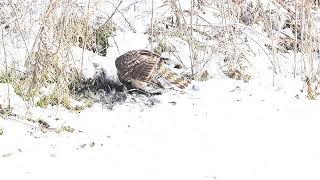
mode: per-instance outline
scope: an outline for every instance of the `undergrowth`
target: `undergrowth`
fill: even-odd
[[[280,74],[283,68],[277,58],[284,53],[289,53],[293,51],[295,55],[292,72],[295,77],[300,75],[302,80],[308,84],[308,94],[314,94],[315,88],[311,85],[319,81],[319,43],[316,14],[319,9],[318,4],[312,1],[290,1],[271,1],[276,8],[271,8],[263,5],[263,0],[253,3],[249,1],[229,0],[210,1],[206,0],[196,1],[190,1],[190,6],[187,10],[182,8],[182,1],[167,0],[163,2],[161,7],[166,7],[170,15],[162,16],[155,16],[154,11],[158,10],[154,8],[143,13],[154,15],[145,34],[149,35],[151,46],[153,51],[160,54],[165,53],[173,54],[176,58],[174,66],[190,78],[200,81],[205,81],[215,76],[208,68],[212,64],[217,64],[220,71],[230,78],[247,82],[254,78],[250,73],[251,65],[247,57],[255,55],[248,42],[258,44],[262,50],[269,58],[274,75]],[[71,53],[73,47],[80,47],[83,51],[88,50],[102,56],[106,56],[110,41],[114,41],[113,37],[119,32],[126,28],[114,18],[114,14],[120,14],[123,20],[132,32],[136,31],[126,14],[138,1],[129,4],[124,0],[109,5],[113,5],[113,11],[108,13],[108,18],[102,18],[94,15],[101,3],[107,3],[98,0],[83,4],[77,1],[63,1],[53,0],[42,6],[42,10],[36,9],[39,5],[23,1],[14,3],[3,4],[0,9],[1,53],[0,60],[3,68],[0,69],[0,83],[9,83],[13,86],[15,93],[22,97],[29,104],[45,108],[49,105],[62,105],[71,110],[83,109],[72,105],[71,99],[85,98],[87,103],[83,106],[90,106],[97,95],[106,96],[113,93],[113,98],[108,98],[110,102],[126,98],[121,89],[111,82],[97,78],[85,79],[82,73],[83,59],[77,63]],[[181,59],[177,53],[179,49],[171,40],[173,38],[178,39],[189,49],[188,62]],[[265,38],[258,43],[251,39],[249,31]],[[16,61],[23,61],[23,68],[13,68]],[[218,20],[218,23],[211,22],[207,15]],[[15,54],[10,49],[23,49]],[[262,31],[253,31],[255,26]],[[21,52],[26,53],[21,58]],[[215,57],[221,57],[218,61]]]

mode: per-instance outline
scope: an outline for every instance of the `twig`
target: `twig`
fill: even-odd
[[[190,3],[191,8],[190,23],[190,28],[191,26],[189,41],[190,56],[191,74],[192,78],[196,78],[194,76],[195,69],[194,64],[194,49],[193,45],[194,47],[193,36],[193,11],[194,13],[193,2],[195,1],[191,0],[191,5]]]
[[[120,0],[119,4],[115,7],[115,9],[105,22],[96,30],[99,31],[105,26],[105,25],[109,23],[109,22],[115,14],[117,10],[118,11],[120,10],[118,10],[120,6],[123,2],[123,0]],[[112,5],[114,6],[113,3]]]
[[[82,50],[81,61],[81,65],[80,69],[82,73],[83,69],[83,68],[84,52],[85,48],[86,44],[85,46],[86,42],[85,43],[86,39],[84,39],[83,41]],[[91,1],[89,0],[88,3],[87,12],[88,10],[86,18],[86,22],[88,25],[89,17],[90,5]],[[86,26],[85,30],[85,34],[84,38],[87,38],[88,34],[88,27]]]
[[[3,47],[4,55],[5,66],[6,76],[8,76],[7,78],[9,78],[8,69],[7,55],[6,52],[4,37],[4,33],[2,28],[2,43]],[[9,109],[11,107],[10,96],[10,90],[8,82],[7,82],[7,86],[8,100],[8,105]],[[7,81],[9,80],[5,80]]]
[[[298,36],[297,27],[298,29],[297,22],[298,18],[297,16],[298,8],[297,4],[297,0],[295,0],[295,34],[294,49],[294,65],[293,74],[295,79],[296,77],[296,72],[297,56],[297,45],[298,39],[297,41]]]
[[[154,28],[154,21],[153,23],[154,15],[154,0],[152,0],[152,4],[151,17],[151,52],[153,49],[153,42]]]

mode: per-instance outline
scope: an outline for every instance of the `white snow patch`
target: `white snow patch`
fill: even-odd
[[[258,84],[245,84],[238,81],[223,79],[216,79],[198,84],[202,87],[199,91],[190,91],[186,94],[171,92],[156,97],[162,102],[155,107],[142,110],[133,106],[117,105],[112,112],[96,105],[78,114],[65,113],[58,111],[63,122],[78,130],[73,133],[42,133],[37,129],[15,121],[0,119],[1,125],[4,129],[4,134],[0,136],[0,156],[0,165],[3,177],[31,179],[39,179],[44,177],[51,179],[71,177],[78,179],[98,178],[119,179],[219,179],[227,180],[242,179],[250,180],[261,179],[316,179],[320,178],[317,170],[320,168],[320,146],[316,143],[319,136],[318,107],[320,103],[291,98],[294,93],[284,91],[291,86],[295,86],[292,81],[275,88],[262,86]]]
[[[107,51],[108,57],[114,59],[123,54],[131,50],[142,49],[146,49],[149,44],[148,36],[144,34],[140,33],[132,33],[128,32],[124,33],[122,32],[118,32],[117,35],[112,38],[109,38],[108,40],[110,44],[110,46]]]

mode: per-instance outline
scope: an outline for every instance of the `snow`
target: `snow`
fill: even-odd
[[[251,53],[246,54],[251,65],[249,70],[253,77],[248,83],[227,78],[220,72],[219,65],[225,56],[218,53],[209,57],[205,56],[204,60],[212,59],[205,67],[213,78],[203,82],[194,82],[185,92],[171,91],[149,98],[136,95],[129,95],[126,101],[117,103],[111,109],[104,106],[103,102],[95,102],[92,107],[79,112],[71,112],[63,107],[50,105],[46,108],[34,107],[27,103],[14,92],[14,88],[9,84],[0,83],[0,175],[2,179],[104,179],[175,180],[179,179],[188,180],[305,180],[320,180],[320,144],[318,143],[320,135],[319,108],[320,102],[307,99],[304,85],[299,78],[292,78],[293,53],[281,54],[277,58],[282,71],[273,78],[270,54],[266,54],[267,48],[263,45],[271,43],[261,26],[253,26],[242,31],[250,38],[246,45],[250,47]],[[150,49],[149,36],[145,33],[150,23],[150,1],[138,0],[133,2],[125,1],[120,7],[122,14],[116,13],[113,20],[117,21],[120,30],[115,32],[114,36],[108,39],[110,46],[107,50],[107,56],[103,57],[77,47],[71,49],[76,67],[81,67],[86,78],[92,77],[101,69],[105,70],[107,79],[118,82],[114,61],[116,57],[130,50],[137,49]],[[167,57],[176,63],[181,62],[188,68],[190,64],[189,49],[187,42],[177,37],[165,37],[166,43],[175,48],[174,53],[166,52],[161,55]],[[90,6],[92,12],[98,16],[113,12],[114,6],[109,2],[102,1],[97,8]],[[8,54],[16,54],[15,60],[23,64],[26,52],[21,46],[7,47]],[[168,16],[168,9],[159,1],[155,1],[155,19]],[[46,121],[51,127],[45,131],[39,127],[38,120]],[[213,13],[207,13],[204,17],[217,24],[221,19],[211,17]],[[179,2],[183,10],[189,10],[190,0]],[[8,116],[2,111],[10,104],[13,116]],[[132,32],[124,17],[131,23],[136,31]],[[262,1],[264,6],[269,6],[268,2]],[[4,50],[0,47],[0,56]],[[83,1],[85,7],[88,1]]]
[[[114,59],[119,56],[127,52],[128,51],[138,49],[145,49],[148,47],[149,43],[148,36],[142,33],[127,33],[120,32],[113,38],[115,39],[110,40],[111,38],[109,39],[110,43],[110,48],[107,49],[108,57]]]
[[[320,175],[317,171],[320,167],[320,146],[317,142],[320,135],[318,117],[319,102],[293,98],[297,94],[301,96],[299,89],[289,80],[285,83],[276,87],[269,86],[265,87],[258,83],[247,84],[227,79],[217,79],[199,83],[200,91],[189,90],[187,94],[171,92],[155,97],[161,102],[152,108],[135,107],[131,104],[118,105],[111,111],[104,108],[98,104],[77,114],[58,110],[56,116],[60,117],[59,123],[76,129],[74,133],[63,132],[59,133],[43,133],[33,124],[29,125],[13,120],[0,120],[4,133],[0,137],[1,148],[0,165],[1,173],[3,177],[31,179],[39,179],[45,177],[49,179],[63,178],[86,179],[90,178],[117,179],[244,179],[318,179]]]

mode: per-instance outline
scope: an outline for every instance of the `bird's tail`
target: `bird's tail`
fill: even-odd
[[[160,66],[160,67],[157,72],[157,77],[158,81],[163,85],[168,85],[169,82],[169,85],[173,85],[179,87],[177,88],[183,89],[187,87],[190,83],[190,80],[177,74],[168,68],[164,66]],[[164,81],[166,82],[161,82]]]

